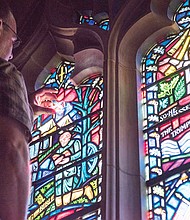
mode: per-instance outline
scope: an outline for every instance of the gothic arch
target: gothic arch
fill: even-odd
[[[139,109],[140,97],[140,73],[138,67],[139,54],[143,53],[145,47],[147,48],[153,42],[145,40],[152,34],[159,31],[159,36],[155,34],[153,41],[158,37],[165,35],[168,30],[176,31],[172,26],[172,23],[166,16],[168,1],[152,1],[152,3],[147,3],[147,10],[137,18],[135,23],[129,24],[131,17],[142,7],[143,2],[136,0],[127,3],[115,21],[112,28],[108,44],[107,67],[107,94],[106,98],[107,111],[105,115],[107,115],[106,123],[107,127],[107,175],[106,184],[107,188],[106,195],[106,219],[136,219],[145,219],[146,211],[144,170],[143,159],[143,149],[139,147],[142,143],[141,124],[141,114]],[[140,46],[145,42],[144,47]],[[152,11],[148,9],[152,7]],[[108,207],[116,207],[114,209]]]

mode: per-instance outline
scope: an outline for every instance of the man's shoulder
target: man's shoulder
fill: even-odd
[[[0,57],[0,66],[12,66],[16,68],[14,64],[9,61],[7,61]]]
[[[10,65],[12,64],[8,61],[7,61],[4,59],[0,57],[0,64],[10,64]]]
[[[20,72],[19,72],[14,64],[1,58],[0,59],[0,72],[3,73],[7,74],[11,74],[15,72],[19,73],[20,76]]]

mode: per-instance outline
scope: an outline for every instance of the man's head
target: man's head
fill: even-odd
[[[14,42],[17,40],[16,27],[16,22],[12,13],[8,5],[5,0],[0,0],[0,57],[8,61],[9,60],[13,58],[12,51]]]

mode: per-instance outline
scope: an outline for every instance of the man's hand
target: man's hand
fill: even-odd
[[[33,93],[29,96],[30,104],[33,109],[35,118],[41,114],[55,114],[55,110],[53,108],[53,102],[51,101],[57,100],[57,96],[58,90],[57,90],[53,88],[42,88]]]

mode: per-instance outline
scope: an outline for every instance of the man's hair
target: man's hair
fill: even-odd
[[[9,15],[11,11],[11,9],[6,1],[7,0],[0,0],[0,18],[4,20],[5,22],[7,20]]]

